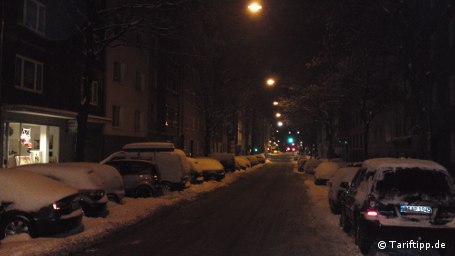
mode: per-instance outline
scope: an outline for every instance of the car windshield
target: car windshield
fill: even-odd
[[[377,183],[376,189],[382,196],[391,194],[391,193],[400,195],[405,194],[422,194],[424,193],[431,196],[439,196],[448,194],[451,189],[448,182],[447,177],[444,173],[433,170],[424,170],[417,168],[413,168],[411,169],[398,169],[394,171],[389,171],[384,174],[384,179]]]

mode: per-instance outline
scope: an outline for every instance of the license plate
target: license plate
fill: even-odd
[[[427,214],[431,214],[432,212],[432,208],[428,206],[421,206],[401,205],[400,208],[400,212],[403,213],[410,213]]]

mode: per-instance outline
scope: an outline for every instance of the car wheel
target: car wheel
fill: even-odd
[[[14,216],[5,222],[2,234],[2,237],[13,236],[13,235],[24,234],[28,234],[33,235],[30,222],[29,219],[23,216]]]
[[[342,210],[340,215],[340,219],[339,223],[342,228],[343,231],[347,233],[350,231],[351,227],[351,226],[347,219],[345,212]]]
[[[172,190],[172,185],[168,182],[163,182],[162,184],[161,182],[161,187],[164,195],[170,193]]]
[[[140,187],[136,189],[135,197],[136,196],[138,198],[147,198],[152,196],[152,192],[150,188],[146,187]]]
[[[367,235],[361,225],[362,224],[357,223],[356,225],[355,234],[355,242],[358,246],[359,249],[361,253],[365,255],[369,253],[372,242]]]

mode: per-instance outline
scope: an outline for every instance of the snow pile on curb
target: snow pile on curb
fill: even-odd
[[[65,237],[42,237],[33,239],[26,235],[21,235],[4,239],[0,243],[0,256],[17,256],[40,255],[62,255],[85,248],[111,233],[118,232],[123,228],[130,226],[152,215],[165,206],[170,206],[185,201],[191,201],[196,199],[198,195],[215,190],[219,188],[228,186],[246,173],[258,170],[264,164],[260,164],[244,171],[239,171],[232,173],[227,173],[225,177],[221,182],[211,181],[191,186],[183,191],[173,192],[162,197],[141,199],[125,198],[122,204],[109,203],[109,215],[105,218],[92,218],[84,217],[83,222],[84,230],[76,234],[70,234]]]

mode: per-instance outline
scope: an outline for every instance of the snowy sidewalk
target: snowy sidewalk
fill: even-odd
[[[33,239],[26,235],[20,235],[2,240],[0,244],[0,256],[45,255],[64,255],[82,248],[85,248],[111,233],[118,232],[123,228],[130,226],[152,215],[164,207],[174,205],[184,201],[190,201],[194,200],[202,193],[212,191],[219,188],[228,186],[246,173],[252,172],[259,169],[265,164],[261,164],[243,171],[239,171],[232,173],[227,173],[225,177],[221,182],[211,181],[191,186],[186,190],[179,192],[174,192],[162,197],[141,199],[125,198],[122,204],[109,203],[109,215],[105,218],[94,218],[84,217],[83,221],[84,229],[82,232],[64,237],[42,237]]]

